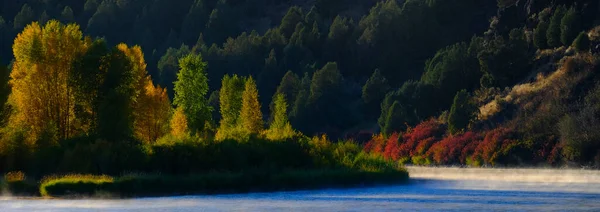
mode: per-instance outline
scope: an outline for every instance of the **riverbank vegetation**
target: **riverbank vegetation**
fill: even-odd
[[[82,1],[4,1],[0,14],[0,97],[0,173],[25,173],[26,180],[5,181],[38,184],[43,177],[76,174],[112,177],[112,186],[129,173],[170,177],[201,176],[210,173],[249,176],[256,172],[272,173],[305,172],[309,173],[346,172],[390,173],[391,169],[404,173],[398,164],[492,166],[600,166],[600,142],[598,112],[600,31],[599,3],[595,0],[554,1],[487,1],[465,0],[433,1],[413,0],[357,1],[353,0],[296,2],[274,1],[185,0],[174,3],[169,0],[135,1],[92,0]]]

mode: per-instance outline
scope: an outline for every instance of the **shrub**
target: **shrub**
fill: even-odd
[[[465,132],[467,133],[456,135],[451,135],[436,143],[428,150],[427,154],[436,164],[443,165],[457,164],[464,163],[464,160],[461,160],[461,155],[464,149],[469,145],[476,142],[479,138],[475,133],[471,132]]]
[[[515,141],[508,139],[511,135],[511,131],[508,129],[503,127],[499,127],[491,131],[486,134],[483,141],[478,144],[472,157],[472,160],[482,160],[482,162],[486,164],[495,165],[500,155],[500,151],[502,150],[502,147],[508,148],[508,145],[512,145],[510,144]]]
[[[589,51],[590,47],[590,40],[588,36],[585,32],[581,32],[573,42],[572,46],[578,51]]]
[[[407,130],[407,132],[403,134],[402,138],[402,142],[399,148],[399,158],[414,156],[414,153],[423,153],[427,150],[414,151],[420,143],[424,143],[421,145],[422,148],[427,147],[426,143],[433,143],[433,141],[440,139],[443,134],[446,128],[440,123],[436,120],[432,119],[431,120],[423,122],[411,129]],[[425,143],[420,141],[428,140]]]
[[[399,139],[400,137],[398,133],[393,133],[387,140],[384,152],[383,151],[383,155],[386,159],[390,159],[395,161],[398,160],[400,151],[399,146]]]

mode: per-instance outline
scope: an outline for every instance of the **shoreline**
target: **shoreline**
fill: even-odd
[[[408,171],[402,170],[371,172],[367,171],[344,169],[336,169],[334,170],[296,170],[268,173],[251,172],[239,173],[210,173],[198,175],[177,176],[169,175],[146,175],[142,174],[117,177],[103,178],[102,179],[83,176],[56,178],[39,183],[35,185],[40,193],[29,193],[17,190],[11,190],[10,183],[5,183],[8,196],[12,198],[41,199],[83,199],[87,198],[98,199],[124,199],[148,197],[159,197],[197,195],[242,194],[246,193],[292,191],[338,188],[348,188],[373,185],[404,184],[409,181]],[[30,184],[29,191],[33,185]]]

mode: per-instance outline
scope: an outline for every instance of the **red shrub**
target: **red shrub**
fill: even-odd
[[[471,157],[475,152],[475,151],[478,146],[482,141],[478,138],[478,139],[470,143],[469,143],[464,147],[463,148],[460,155],[460,163],[463,164],[467,164],[467,158]]]
[[[444,126],[440,123],[433,119],[423,122],[411,129],[408,129],[406,133],[402,136],[403,140],[402,144],[400,145],[399,152],[400,157],[407,157],[412,156],[416,153],[420,155],[424,153],[430,145],[440,138],[444,134],[445,130]]]
[[[383,156],[387,159],[398,160],[399,156],[400,149],[399,148],[399,137],[400,137],[398,133],[393,133],[387,140]]]
[[[371,140],[366,143],[364,149],[365,152],[372,153],[382,154],[383,152],[384,146],[386,143],[384,136],[381,134],[377,134],[372,137]]]
[[[507,139],[510,135],[511,131],[506,128],[501,127],[491,131],[487,133],[483,141],[477,147],[473,156],[473,158],[480,158],[484,163],[494,165],[499,154],[498,154],[502,149],[506,149],[508,145],[512,145],[515,141]]]
[[[479,137],[475,133],[471,132],[467,132],[467,133],[451,136],[445,138],[439,142],[434,144],[426,154],[433,159],[437,164],[447,164],[464,163],[464,160],[462,156],[463,150],[469,145],[474,146],[468,148],[473,148],[478,143]],[[471,149],[466,151],[472,151]]]

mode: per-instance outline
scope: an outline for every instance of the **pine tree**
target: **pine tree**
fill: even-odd
[[[253,134],[257,134],[262,131],[264,126],[260,104],[258,100],[258,91],[256,87],[256,84],[252,77],[251,77],[246,80],[245,85],[245,89],[242,96],[242,105],[240,117],[243,128],[246,132]]]
[[[537,26],[534,30],[533,38],[534,42],[534,45],[539,49],[543,49],[547,48],[548,44],[547,38],[546,35],[548,30],[549,24],[545,21],[540,21]]]
[[[466,90],[462,90],[457,93],[454,99],[454,102],[450,110],[448,118],[448,128],[451,134],[457,133],[465,129],[468,125],[471,119],[474,109],[473,105],[469,101],[469,96]]]
[[[287,38],[290,38],[291,36],[294,32],[296,28],[297,24],[303,22],[304,16],[301,8],[296,6],[294,6],[289,9],[284,17],[282,18],[281,23],[279,27],[280,32]]]
[[[575,7],[571,7],[566,13],[562,19],[561,20],[561,42],[566,46],[571,45],[573,41],[576,37],[577,33],[581,31],[581,19]]]
[[[552,48],[560,46],[561,40],[560,42],[561,32],[561,22],[564,15],[566,8],[563,6],[561,6],[556,8],[550,21],[549,27],[546,34],[547,38],[547,42],[548,46]]]
[[[394,102],[390,108],[386,116],[384,124],[381,130],[381,132],[385,135],[390,135],[395,132],[399,131],[403,129],[403,124],[404,120],[401,118],[405,117],[404,112],[405,109],[402,106],[399,101],[394,101]]]
[[[574,41],[572,45],[576,50],[581,51],[589,51],[590,47],[590,40],[586,32],[581,32]]]

